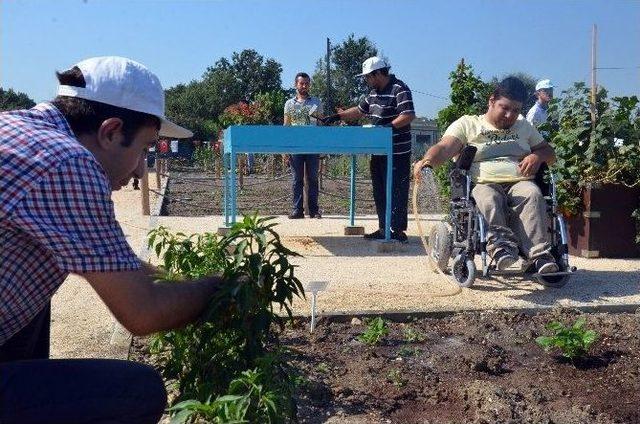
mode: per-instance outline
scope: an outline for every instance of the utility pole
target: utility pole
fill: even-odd
[[[326,114],[333,114],[333,108],[331,90],[331,70],[330,65],[331,53],[330,55],[331,45],[330,40],[331,39],[327,38],[326,63],[326,86],[325,99],[326,107],[324,108]]]
[[[591,111],[592,127],[595,127],[597,117],[596,114],[597,111],[596,106],[597,82],[596,81],[597,57],[597,28],[596,24],[593,24],[592,31],[592,42],[591,63],[592,67],[591,74]]]

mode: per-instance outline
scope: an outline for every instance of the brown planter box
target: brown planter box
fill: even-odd
[[[635,220],[631,215],[635,209],[640,206],[640,188],[631,188],[616,184],[606,184],[602,185],[592,185],[584,190],[583,197],[585,208],[583,213],[567,218],[569,238],[569,254],[593,258],[597,257],[616,258],[635,258],[640,257],[640,247],[635,242],[636,231]]]

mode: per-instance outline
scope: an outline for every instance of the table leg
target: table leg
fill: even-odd
[[[351,164],[350,187],[350,226],[352,227],[354,226],[355,208],[355,194],[356,186],[355,188],[356,166],[357,162],[356,161],[356,156],[352,154],[351,159]]]

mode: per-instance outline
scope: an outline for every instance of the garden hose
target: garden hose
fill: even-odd
[[[431,256],[431,250],[428,245],[427,240],[418,211],[418,205],[417,198],[420,181],[416,178],[414,182],[412,197],[414,218],[417,224],[418,232],[426,254],[428,267],[430,271],[436,273],[441,281],[445,281],[449,284],[453,284],[455,287],[454,291],[441,293],[430,293],[430,297],[443,297],[454,296],[461,293],[462,289],[458,284],[451,281],[451,279],[446,277],[434,262]]]

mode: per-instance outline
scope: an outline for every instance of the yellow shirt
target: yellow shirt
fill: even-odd
[[[518,164],[525,156],[531,153],[531,148],[545,141],[539,132],[527,121],[519,118],[510,129],[497,129],[485,119],[484,115],[465,115],[450,125],[445,132],[444,136],[452,136],[460,140],[463,144],[475,146],[477,150],[471,169],[471,174],[474,182],[481,183],[507,183],[533,179],[533,176],[529,177],[522,176],[519,171]]]

